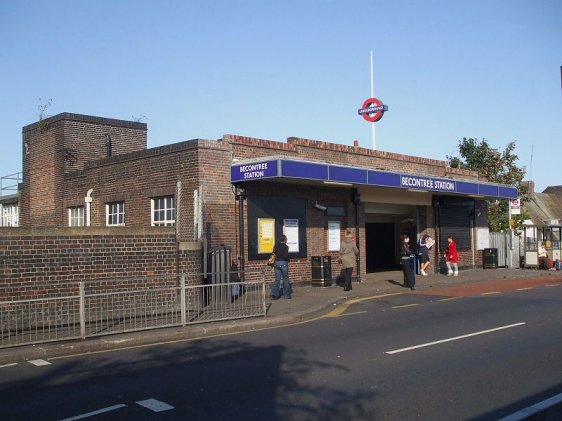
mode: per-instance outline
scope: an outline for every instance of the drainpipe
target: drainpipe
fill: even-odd
[[[236,184],[235,187],[235,195],[239,205],[239,267],[240,275],[239,279],[242,283],[244,280],[244,271],[245,269],[244,252],[244,199],[246,198],[246,194],[244,186]]]
[[[359,236],[360,232],[359,219],[359,211],[358,211],[360,200],[360,195],[356,189],[353,189],[352,194],[352,200],[354,204],[355,215],[355,219],[356,227],[355,226],[356,233],[355,238],[356,236],[356,245],[359,250],[360,248],[360,243]],[[357,282],[361,282],[361,263],[360,254],[358,254],[357,259]]]
[[[86,226],[91,226],[91,206],[92,200],[93,200],[91,196],[93,191],[93,189],[89,189],[85,198],[84,198],[86,206]]]

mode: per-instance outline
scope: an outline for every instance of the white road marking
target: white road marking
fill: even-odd
[[[154,412],[160,412],[168,410],[174,409],[174,407],[163,402],[159,401],[155,399],[146,399],[148,400],[138,401],[135,403],[153,411]]]
[[[530,290],[534,288],[532,287],[526,287],[517,289],[515,290],[519,291]]]
[[[500,421],[521,421],[531,419],[543,419],[539,416],[542,411],[544,411],[562,402],[562,393],[561,393],[550,398],[528,407],[501,419]],[[538,417],[533,417],[536,415]]]
[[[356,312],[351,312],[345,313],[339,316],[340,317],[356,315],[360,314],[367,313],[367,311],[358,311]]]
[[[36,366],[40,366],[51,365],[51,363],[47,361],[40,359],[36,359],[38,360],[29,360],[28,362]]]
[[[392,306],[393,309],[405,308],[406,307],[418,306],[420,304],[415,303],[413,304],[408,304],[396,306]]]
[[[561,285],[559,284],[548,284],[543,286],[547,287],[555,287]]]
[[[110,407],[102,408],[102,409],[83,414],[61,420],[62,421],[72,421],[86,418],[98,415],[104,413],[108,412],[125,407],[127,407],[127,405],[123,404],[117,404],[119,405],[114,405]]]
[[[501,294],[501,292],[497,291],[493,292],[487,292],[480,294],[483,295],[490,295],[497,294]]]
[[[19,363],[8,363],[10,364],[1,365],[0,368],[3,368],[17,365]]]
[[[527,324],[524,321],[519,323],[513,324],[486,330],[446,339],[441,340],[409,347],[390,351],[384,352],[387,354],[394,354],[398,353],[435,345],[462,339],[474,336],[480,335],[497,331],[514,327],[515,327]]]
[[[463,298],[465,297],[459,296],[455,297],[452,297],[438,300],[436,300],[440,302],[454,300]]]

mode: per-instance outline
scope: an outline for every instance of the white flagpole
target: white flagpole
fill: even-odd
[[[371,49],[370,54],[371,84],[371,98],[374,98],[374,81],[373,60],[373,52]],[[372,144],[373,150],[376,150],[376,139],[375,126],[375,122],[372,122]]]

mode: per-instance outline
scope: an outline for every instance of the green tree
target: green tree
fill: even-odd
[[[476,139],[464,137],[459,143],[459,151],[460,157],[447,156],[446,158],[450,166],[456,168],[470,169],[478,172],[490,182],[504,184],[516,187],[523,202],[528,201],[527,190],[527,185],[522,183],[525,173],[525,167],[520,168],[516,165],[518,157],[515,153],[515,142],[510,142],[503,151],[492,147],[485,138],[480,141]],[[488,201],[488,213],[489,227],[491,231],[500,231],[510,228],[508,213],[509,202],[507,199],[499,200]],[[528,214],[523,213],[519,215],[512,215],[511,228],[520,231],[524,220],[529,218]]]

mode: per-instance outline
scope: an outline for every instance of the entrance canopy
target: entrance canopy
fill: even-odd
[[[272,157],[256,161],[232,164],[231,169],[231,182],[235,183],[259,180],[304,180],[321,183],[332,184],[378,186],[402,189],[465,195],[479,197],[513,199],[518,197],[517,191],[515,187],[493,183],[468,181],[449,178],[439,178],[421,174],[412,174],[384,171],[360,167],[346,166],[317,162]]]

